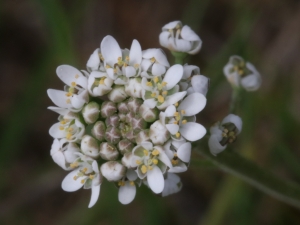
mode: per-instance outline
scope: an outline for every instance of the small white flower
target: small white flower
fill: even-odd
[[[136,193],[136,187],[134,181],[139,178],[138,177],[137,174],[134,170],[128,169],[124,178],[118,182],[119,187],[118,198],[121,203],[125,205],[126,204],[130,204],[128,203],[132,202],[135,197]]]
[[[96,71],[100,71],[104,72],[105,70],[103,62],[103,58],[100,52],[100,50],[98,47],[91,55],[88,61],[86,67],[87,65],[87,69],[89,72]]]
[[[170,134],[166,127],[164,126],[162,122],[158,120],[159,121],[154,122],[150,127],[149,134],[149,138],[151,139],[152,143],[161,145],[165,143],[170,137]]]
[[[178,83],[181,79],[183,75],[183,67],[177,64],[169,68],[162,80],[161,77],[154,77],[149,81],[144,76],[142,80],[142,85],[145,91],[143,97],[145,105],[152,109],[156,106],[158,109],[162,110],[166,108],[170,105],[174,104],[182,99],[186,95],[186,91],[178,92],[179,88]]]
[[[116,161],[109,161],[103,164],[102,165],[100,169],[103,176],[109,181],[117,181],[121,179],[125,174],[126,170],[125,166]]]
[[[169,63],[164,52],[160,49],[148,49],[143,51],[142,70],[143,71],[141,74],[142,77],[151,78],[154,76],[160,76],[164,74],[165,74],[167,68],[170,67]]]
[[[239,56],[231,56],[228,63],[224,67],[223,71],[227,79],[233,87],[238,87],[242,86],[245,90],[250,91],[254,91],[258,89],[260,87],[261,83],[261,77],[259,73],[256,69],[251,63],[243,61],[245,60]]]
[[[95,97],[96,96],[102,96],[106,94],[112,90],[111,86],[112,86],[114,81],[110,78],[108,76],[105,72],[96,71],[92,71],[88,79],[88,90],[90,94],[91,95]]]
[[[99,174],[99,168],[97,162],[97,161],[90,159],[77,163],[78,168],[74,170],[67,175],[62,182],[62,189],[65,191],[69,192],[73,192],[79,190],[83,185],[85,189],[91,189],[92,193],[91,195],[91,199],[88,207],[90,208],[97,202],[100,192],[100,188],[102,181],[102,176],[100,172]]]
[[[210,137],[208,143],[210,150],[210,151],[213,155],[217,155],[218,154],[226,149],[228,143],[230,144],[236,140],[237,135],[241,132],[242,128],[242,121],[240,117],[233,114],[230,114],[224,118],[221,123],[217,123],[213,126],[210,129],[211,136]]]
[[[57,140],[59,139],[54,139],[54,141],[52,145],[50,153],[55,163],[56,163],[65,170],[69,170],[73,169],[70,165],[71,163],[75,161],[78,157],[77,153],[81,152],[80,151],[79,147],[74,143],[70,142],[68,143],[65,139]]]
[[[176,193],[180,191],[182,187],[182,184],[180,180],[180,177],[175,174],[167,172],[164,187],[164,189],[162,193],[162,195],[163,197]]]
[[[205,96],[199,93],[194,93],[189,95],[181,102],[177,108],[173,105],[170,105],[165,111],[160,113],[160,121],[164,124],[175,140],[182,140],[182,137],[189,141],[195,141],[201,139],[206,133],[206,129],[201,125],[195,122],[195,115],[199,113],[206,105],[206,100]]]
[[[147,178],[147,181],[150,188],[154,193],[161,193],[164,188],[164,181],[163,172],[165,174],[167,167],[171,169],[172,165],[168,157],[161,146],[155,146],[150,142],[144,142],[136,146],[133,150],[133,155],[136,157],[132,159],[132,164],[138,167],[136,171],[140,179]]]
[[[189,54],[195,54],[199,52],[201,48],[202,44],[202,42],[199,36],[188,26],[186,24],[184,27],[180,21],[174,21],[167,24],[162,28],[162,32],[159,36],[160,45],[164,47],[169,49],[171,51],[188,53]]]

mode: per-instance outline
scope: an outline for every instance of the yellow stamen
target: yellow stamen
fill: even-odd
[[[79,178],[76,176],[74,176],[73,179],[76,180]]]
[[[117,69],[112,70],[115,72],[113,73],[117,73]]]
[[[99,82],[99,84],[102,84],[103,85],[106,78],[104,77],[102,77]]]
[[[123,66],[126,67],[129,65],[126,63],[124,63]]]
[[[174,115],[175,117],[179,116],[179,112],[175,112]]]
[[[141,171],[144,175],[147,171],[147,168],[144,164],[141,168]]]
[[[181,134],[178,132],[174,135],[178,138],[180,138]]]
[[[152,166],[148,166],[148,170],[152,170],[154,168]]]
[[[69,100],[68,98],[66,101],[67,104],[70,104],[71,102],[70,98]]]
[[[140,160],[136,160],[136,164],[139,165],[142,163]]]
[[[153,98],[156,96],[156,92],[154,92],[151,94],[151,98],[152,96]]]
[[[107,63],[106,68],[107,69],[111,68]]]
[[[66,124],[67,121],[66,120],[62,120],[61,122],[60,120],[60,124]]]
[[[177,101],[174,105],[176,107],[179,105]]]
[[[64,127],[63,126],[59,126],[60,131],[61,130],[64,130]]]
[[[71,86],[74,87],[76,86],[76,82],[71,82]]]
[[[79,76],[77,73],[75,76],[76,79],[80,77]]]
[[[72,169],[78,167],[78,162],[73,162],[75,163],[71,163],[70,166]]]
[[[145,156],[148,156],[149,153],[148,152],[145,148],[143,151]]]
[[[74,93],[74,87],[70,87],[69,89],[69,93]]]
[[[69,92],[65,94],[67,97],[71,97],[73,95],[71,94],[73,93]]]
[[[67,133],[66,136],[67,139],[70,140],[72,136],[72,134],[71,133]]]
[[[139,64],[134,64],[135,69],[136,68],[139,68]]]
[[[134,183],[134,181],[130,181],[130,185],[132,186],[136,185]]]
[[[83,170],[81,170],[85,173],[87,170],[87,168],[83,168]]]
[[[241,69],[239,70],[238,71],[239,75],[241,75],[245,72]]]
[[[68,129],[68,132],[72,132],[73,130],[72,126],[71,128],[70,126]]]
[[[171,161],[172,165],[177,165],[178,164],[178,160],[176,159],[177,160],[172,159]]]
[[[169,93],[167,91],[163,91],[162,94],[163,95],[165,96]]]
[[[158,101],[158,102],[163,103],[164,101],[164,97],[160,95],[157,97]]]
[[[178,121],[174,121],[173,124],[178,124]]]
[[[95,177],[94,175],[89,175],[89,179],[93,180]]]
[[[125,182],[121,180],[121,181],[118,182],[119,187],[120,186],[124,186],[125,184]]]
[[[185,115],[186,111],[185,113],[185,110],[181,110],[181,114],[184,115]]]
[[[126,56],[125,59],[127,61],[131,60],[130,59],[129,56]]]
[[[156,156],[159,155],[159,151],[156,149],[155,148],[152,152],[152,155]]]
[[[162,84],[161,84],[164,88],[167,84],[167,82],[162,82]]]
[[[154,83],[156,83],[160,80],[159,79],[156,75],[153,79]]]
[[[81,179],[81,184],[84,184],[85,182],[84,178],[82,181]]]
[[[153,56],[150,60],[152,63],[156,62],[156,60]]]
[[[150,87],[152,86],[152,82],[147,82],[147,84],[146,85]]]
[[[187,122],[187,120],[183,120],[182,123],[182,124],[186,124]]]
[[[158,160],[156,159],[152,159],[153,164],[157,165],[158,164]]]

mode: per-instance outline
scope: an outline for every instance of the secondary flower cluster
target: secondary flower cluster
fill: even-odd
[[[164,196],[178,192],[181,188],[180,178],[176,174],[187,170],[191,154],[191,142],[201,139],[206,133],[206,129],[196,122],[196,115],[205,107],[208,79],[201,75],[198,67],[191,65],[170,65],[162,49],[148,49],[143,51],[137,39],[133,41],[130,49],[121,49],[115,39],[111,36],[106,36],[102,41],[100,47],[93,52],[87,63],[87,70],[80,70],[68,65],[59,66],[56,72],[58,76],[65,84],[64,90],[48,89],[48,95],[56,106],[48,108],[59,114],[58,121],[50,129],[49,133],[54,139],[51,151],[51,155],[56,163],[65,170],[71,171],[62,182],[63,190],[71,192],[83,187],[92,191],[89,208],[95,204],[99,196],[101,184],[106,180],[115,183],[119,190],[118,195],[120,203],[127,204],[134,199],[136,192],[136,187],[145,184],[155,193],[160,193]],[[201,43],[200,39],[186,49],[191,50],[194,45],[197,51]],[[181,33],[185,39],[185,31],[190,32],[188,28],[183,27]]]

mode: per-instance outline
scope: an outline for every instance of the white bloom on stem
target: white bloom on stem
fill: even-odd
[[[233,114],[230,114],[224,118],[221,123],[217,123],[213,126],[210,129],[211,136],[210,137],[208,143],[210,150],[211,153],[216,156],[218,154],[226,149],[227,145],[228,144],[233,143],[236,139],[238,134],[241,132],[242,128],[242,121],[240,117]]]
[[[182,140],[182,137],[189,141],[195,141],[201,139],[206,133],[206,129],[202,125],[195,122],[195,115],[199,113],[206,105],[206,98],[203,94],[197,93],[192,93],[185,98],[179,105],[177,108],[173,105],[170,105],[165,111],[160,113],[160,120],[166,127],[171,134],[174,140]]]
[[[199,52],[201,48],[202,44],[202,42],[199,36],[188,26],[186,24],[184,27],[180,21],[174,21],[167,24],[162,28],[162,32],[159,36],[159,41],[161,46],[167,48],[171,51],[188,53],[189,54],[195,54]]]
[[[126,170],[126,167],[120,163],[116,161],[109,161],[103,164],[102,165],[100,169],[103,176],[109,181],[117,181],[121,179],[125,174]]]
[[[57,140],[59,139],[54,139],[54,141],[51,148],[50,154],[52,157],[55,163],[56,163],[65,170],[69,170],[73,169],[70,165],[71,163],[75,161],[78,157],[77,153],[81,152],[80,151],[79,147],[75,143],[69,142],[68,143],[66,139]]]
[[[175,174],[168,172],[166,175],[165,183],[164,185],[164,189],[162,193],[162,195],[163,197],[176,193],[180,191],[182,187],[182,184],[179,176]]]
[[[130,51],[126,49],[122,51],[118,43],[112,36],[108,35],[102,40],[101,45],[101,52],[104,59],[104,63],[108,76],[112,79],[119,84],[125,84],[127,79],[127,78],[139,75],[141,69],[142,53],[141,46],[137,40],[133,40]],[[121,78],[117,79],[120,76],[125,76],[125,80],[123,82]]]
[[[84,158],[88,160],[84,160],[80,162],[76,162],[76,166],[78,167],[67,175],[62,182],[62,189],[65,191],[69,192],[73,192],[78,190],[82,187],[84,186],[84,189],[91,189],[92,194],[91,195],[91,199],[88,207],[90,208],[97,202],[100,192],[100,188],[102,181],[102,176],[100,172],[99,173],[99,169],[97,161],[90,159],[86,158]]]
[[[151,190],[155,193],[161,193],[164,188],[164,179],[163,175],[166,171],[167,168],[172,168],[172,165],[168,157],[161,146],[155,146],[150,142],[144,142],[135,147],[132,152],[135,157],[132,160],[132,165],[137,167],[136,171],[140,179],[147,178],[147,182]]]
[[[91,95],[95,97],[96,96],[102,96],[106,94],[112,90],[112,86],[114,81],[110,78],[108,76],[105,72],[96,71],[92,71],[88,79],[88,90],[90,94]]]
[[[132,202],[135,197],[136,193],[136,186],[134,181],[139,178],[138,177],[137,174],[134,170],[128,169],[123,179],[118,182],[119,187],[118,198],[121,203],[125,205],[126,204],[130,204],[128,203]]]
[[[207,93],[209,85],[209,78],[206,77],[202,75],[200,75],[200,71],[199,67],[192,65],[187,65],[187,64],[183,66],[184,72],[181,82],[179,83],[181,92],[182,91],[187,91],[187,95],[197,92],[202,94],[205,96]]]
[[[183,75],[183,67],[178,64],[169,68],[162,80],[161,77],[154,76],[149,82],[147,78],[143,77],[142,81],[142,85],[144,89],[144,93],[143,97],[145,105],[152,109],[156,106],[158,109],[162,110],[166,108],[170,105],[174,104],[182,99],[186,95],[186,91],[178,92],[179,87],[177,84],[181,79]]]
[[[225,75],[227,79],[233,87],[243,87],[245,90],[250,91],[255,91],[260,87],[261,83],[261,77],[259,73],[254,66],[250,63],[245,61],[242,57],[238,56],[235,55],[230,57],[229,61],[225,66],[223,70],[224,74]]]
[[[143,71],[141,74],[142,77],[152,78],[154,76],[160,76],[164,74],[165,74],[167,68],[171,66],[170,65],[164,52],[160,49],[148,49],[143,51],[142,70]]]
[[[87,79],[80,71],[73,67],[68,65],[63,65],[58,67],[56,71],[58,76],[66,85],[66,91],[55,90],[49,88],[47,92],[49,97],[53,102],[55,104],[59,107],[71,110],[71,111],[78,112],[82,109],[83,105],[88,102],[89,98],[87,87]]]

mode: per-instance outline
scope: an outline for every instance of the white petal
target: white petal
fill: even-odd
[[[129,181],[133,181],[137,179],[138,178],[137,174],[134,170],[130,169],[128,169],[126,173],[126,177],[127,177]]]
[[[70,106],[71,105],[66,102],[69,97],[66,96],[67,92],[61,91],[60,90],[48,89],[47,92],[49,97],[52,101],[53,103],[59,107],[64,108],[69,108]]]
[[[81,72],[75,68],[71,66],[67,65],[62,65],[58,67],[57,68],[56,72],[58,76],[63,82],[69,86],[71,86],[71,83],[74,82],[77,84],[78,84],[84,88],[85,90],[87,87],[87,78],[83,76]]]
[[[154,57],[155,53],[156,53],[157,49],[151,48],[153,49],[147,49],[142,51],[142,57],[145,59],[152,59],[150,58]]]
[[[219,136],[214,134],[210,136],[208,143],[211,154],[215,155],[215,156],[221,152],[224,151],[227,146],[228,145],[222,146],[220,143],[218,139],[219,139],[218,137]]]
[[[91,192],[91,198],[89,203],[88,208],[92,208],[90,207],[94,206],[98,199],[99,198],[100,190],[101,185],[95,185],[97,186],[92,185]]]
[[[99,67],[100,63],[99,52],[99,48],[97,48],[91,55],[88,61],[86,66],[88,66],[86,67],[92,70],[97,70]]]
[[[131,77],[136,75],[136,69],[132,66],[127,66],[125,69],[125,73],[126,77]]]
[[[136,193],[136,187],[135,185],[131,185],[130,182],[126,182],[125,185],[120,187],[119,190],[118,194],[118,198],[121,203],[125,205],[126,204],[130,204],[128,203],[132,202],[135,197]]]
[[[140,44],[137,40],[133,40],[130,50],[129,57],[129,64],[133,66],[136,64],[140,64],[142,59],[142,50]]]
[[[238,130],[238,135],[241,132],[242,128],[242,121],[240,117],[236,115],[232,114],[230,114],[223,119],[221,124],[229,123],[233,123],[236,127]]]
[[[168,173],[167,175],[167,179],[165,180],[165,184],[164,189],[162,193],[163,198],[164,197],[169,195],[172,194],[176,193],[180,191],[182,187],[179,176],[176,176],[178,175],[172,173]]]
[[[152,150],[153,148],[153,144],[150,142],[142,142],[140,145],[147,150]]]
[[[192,116],[197,114],[205,107],[206,103],[206,97],[202,94],[198,93],[194,93],[189,95],[179,104],[178,110],[185,110],[185,116]]]
[[[69,173],[63,180],[61,185],[63,190],[69,192],[73,192],[78,190],[82,187],[84,183],[82,185],[81,181],[82,179],[80,176],[78,179],[74,180],[74,178],[78,173],[80,169],[80,168],[77,169]]]
[[[200,124],[192,122],[188,122],[180,127],[180,132],[183,137],[189,141],[195,141],[201,139],[206,133],[206,129]]]
[[[159,149],[157,145],[156,149],[159,150],[160,153],[158,158],[159,158],[160,161],[164,163],[164,164],[170,168],[171,168],[173,167],[170,160],[167,155],[164,151]]]
[[[186,52],[190,51],[192,47],[192,43],[189,41],[182,39],[176,39],[176,51],[182,52]]]
[[[191,77],[192,73],[195,74],[200,74],[200,68],[194,65],[187,65],[187,64],[183,66],[184,70],[183,79],[189,79],[187,78]]]
[[[169,105],[165,111],[165,112],[166,115],[164,116],[169,117],[174,116],[174,114],[176,111],[176,107],[174,105],[170,105],[170,107]]]
[[[168,170],[168,172],[175,173],[179,173],[187,171],[187,166],[184,164],[186,163],[180,162],[175,166],[174,166]]]
[[[122,57],[122,52],[119,45],[115,39],[111,36],[109,35],[105,37],[104,38],[101,43],[101,52],[106,63],[112,66],[116,63],[118,62],[118,58],[121,57]]]
[[[188,163],[190,161],[191,153],[191,143],[189,142],[185,142],[187,143],[182,144],[177,151],[178,158],[182,160],[184,162]]]
[[[143,59],[141,65],[141,67],[143,71],[147,71],[152,64],[152,62],[148,59]]]
[[[162,192],[164,188],[164,178],[162,173],[160,169],[156,166],[154,166],[152,170],[148,170],[147,175],[147,181],[150,188],[154,193],[158,193],[157,194]]]
[[[52,154],[53,161],[61,167],[66,170],[67,170],[66,165],[65,157],[63,153],[60,151],[55,152],[57,153]]]
[[[179,128],[180,127],[176,124],[166,124],[166,127],[171,134],[174,135],[178,132]]]
[[[261,83],[261,78],[259,74],[253,74],[249,75],[241,79],[241,85],[248,91],[255,91],[260,87]]]
[[[199,41],[200,39],[200,38],[189,26],[185,25],[185,27],[184,25],[181,31],[181,35],[183,39],[190,41]]]
[[[160,76],[166,72],[166,67],[160,64],[156,63],[154,63],[152,69],[152,74],[155,76]]]
[[[65,131],[63,130],[61,130],[58,128],[62,125],[59,123],[55,123],[54,126],[53,124],[49,130],[49,134],[54,138],[60,138],[58,139],[65,137]]]
[[[183,75],[183,67],[181,65],[177,64],[169,68],[164,77],[163,81],[167,83],[165,87],[166,90],[169,90],[173,88],[181,79]]]
[[[166,67],[169,67],[170,65],[164,52],[162,49],[156,49],[155,54],[154,56],[157,62],[162,65]]]
[[[156,106],[157,102],[155,99],[148,99],[146,100],[145,100],[143,104],[144,104],[151,109],[152,109]]]
[[[61,115],[64,115],[68,113],[69,111],[70,110],[66,109],[63,108],[50,106],[50,107],[47,108]]]
[[[165,101],[164,102],[164,103],[159,106],[157,106],[158,109],[162,110],[166,108],[171,105],[176,103],[182,99],[183,99],[186,94],[186,93],[184,90],[183,92],[179,92],[166,97]]]
[[[162,27],[163,31],[164,30],[174,29],[177,25],[182,26],[182,25],[181,21],[174,21],[170,22]]]
[[[160,33],[159,38],[159,42],[161,46],[168,48],[168,42],[169,42],[168,40],[170,36],[170,32],[168,31],[162,31],[164,32]]]
[[[193,76],[191,80],[191,84],[195,92],[202,93],[203,95],[207,95],[206,94],[208,90],[209,84],[209,79],[206,77],[202,75],[197,75]]]

